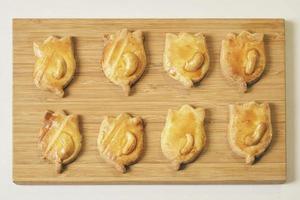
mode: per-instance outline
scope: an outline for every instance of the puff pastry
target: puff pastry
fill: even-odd
[[[39,88],[43,90],[48,90],[54,92],[57,96],[64,97],[64,90],[63,90],[72,79],[74,75],[76,66],[71,38],[69,37],[58,38],[53,36],[49,36],[40,46],[36,43],[33,44],[34,53],[37,58],[34,68],[33,76],[35,85]]]
[[[231,149],[238,155],[245,158],[246,164],[254,164],[255,158],[259,156],[266,150],[270,143],[272,138],[272,126],[271,122],[270,109],[268,104],[264,103],[248,102],[249,103],[230,105],[229,108],[229,118],[228,139]]]
[[[196,159],[199,154],[203,148],[206,142],[206,138],[204,126],[204,122],[205,112],[203,108],[194,108],[188,105],[183,105],[178,111],[169,109],[164,129],[163,129],[161,137],[161,148],[164,155],[168,160],[170,160],[175,170],[179,170],[181,164],[189,163]]]
[[[137,30],[133,32],[129,32],[127,29],[123,29],[114,34],[104,36],[104,47],[103,54],[101,59],[101,63],[103,71],[106,77],[115,84],[122,87],[126,95],[129,95],[130,91],[130,87],[141,77],[145,69],[146,65],[146,56],[143,43],[143,36],[141,31]]]
[[[165,70],[169,75],[171,77],[181,82],[184,86],[188,87],[192,87],[195,83],[200,81],[204,77],[208,70],[209,66],[209,56],[206,44],[206,40],[204,36],[200,33],[193,34],[185,33],[179,33],[178,35],[170,33],[166,34],[165,48],[163,60],[163,65]]]
[[[97,144],[100,155],[103,159],[114,166],[119,172],[126,173],[126,166],[130,165],[137,161],[141,154],[143,149],[143,140],[144,128],[142,119],[139,117],[133,117],[126,113],[122,113],[115,118],[113,117],[105,117],[101,124],[99,134],[97,141]]]
[[[265,54],[264,43],[263,39],[264,35],[263,33],[254,33],[252,34],[246,31],[242,31],[239,35],[232,33],[227,34],[226,39],[222,41],[221,53],[220,58],[220,62],[222,71],[226,79],[230,82],[238,86],[238,87],[242,92],[246,92],[249,85],[253,84],[258,81],[262,74],[265,68],[266,61]]]
[[[62,111],[55,112],[47,111],[44,117],[43,125],[40,131],[39,138],[39,144],[41,149],[43,153],[43,158],[55,163],[56,167],[57,173],[61,173],[63,169],[63,166],[75,160],[79,153],[81,148],[82,137],[79,130],[78,125],[78,120],[76,115],[67,115]]]

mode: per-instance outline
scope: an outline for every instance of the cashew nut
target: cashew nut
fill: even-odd
[[[185,135],[186,137],[186,142],[184,146],[180,151],[181,154],[184,155],[188,154],[192,149],[194,145],[194,138],[192,134],[189,133]]]
[[[139,59],[138,58],[134,53],[128,52],[123,55],[123,59],[125,64],[124,63],[125,69],[125,74],[126,76],[130,76],[137,70],[138,64]]]
[[[200,52],[196,52],[198,53],[195,53],[193,57],[187,62],[184,68],[187,71],[192,72],[198,70],[202,65],[204,61],[204,57]]]
[[[55,69],[53,73],[54,74],[52,74],[55,79],[61,79],[66,73],[66,69],[67,69],[65,60],[61,57],[62,58],[57,58],[55,61]]]
[[[249,75],[253,73],[254,71],[258,56],[258,55],[257,51],[253,49],[254,50],[250,50],[247,54],[247,57],[245,65],[245,73]]]
[[[245,139],[245,141],[244,141],[247,146],[250,146],[258,144],[261,139],[266,131],[267,129],[267,124],[265,123],[259,123],[256,128],[253,134],[252,135],[248,135]]]
[[[127,140],[125,145],[122,150],[122,154],[124,155],[128,155],[129,154],[135,149],[136,145],[136,137],[130,132],[126,132],[126,140]]]

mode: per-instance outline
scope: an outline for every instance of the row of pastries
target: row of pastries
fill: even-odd
[[[198,156],[207,143],[205,127],[205,109],[200,107],[195,108],[186,104],[181,106],[178,110],[169,109],[167,115],[160,139],[162,153],[170,162],[173,169],[179,170],[182,164],[186,164],[194,161]],[[233,104],[229,106],[229,118],[227,138],[232,151],[238,155],[245,158],[246,164],[254,164],[255,158],[262,155],[269,145],[272,139],[272,129],[270,108],[267,103],[248,102],[243,104]],[[102,159],[109,163],[122,173],[126,173],[126,166],[130,165],[138,161],[144,150],[144,137],[145,133],[143,119],[138,116],[133,116],[127,113],[122,113],[115,117],[109,116],[105,116],[101,123],[97,141],[97,148]],[[43,157],[56,165],[57,172],[61,173],[64,166],[76,159],[81,148],[82,138],[79,128],[78,120],[76,115],[68,115],[62,111],[53,112],[48,110],[44,117],[43,125],[40,130],[39,139],[39,145],[43,153]]]
[[[123,29],[115,33],[104,35],[104,46],[100,64],[105,75],[110,81],[119,86],[124,90],[125,94],[129,95],[131,86],[142,76],[147,65],[147,61],[144,46],[144,38],[142,32],[138,30],[131,32],[126,29]],[[264,71],[266,60],[262,33],[250,33],[246,31],[242,31],[239,35],[230,32],[222,42],[220,57],[220,62],[222,71],[226,79],[230,82],[238,86],[241,91],[246,92],[248,86],[258,81]],[[193,34],[187,33],[178,33],[180,34],[166,33],[165,48],[163,58],[163,67],[170,77],[174,78],[187,87],[191,87],[205,77],[210,65],[210,60],[207,46],[205,36],[200,33]],[[39,88],[45,90],[49,90],[62,97],[64,96],[64,89],[72,79],[74,75],[76,67],[76,62],[74,56],[74,51],[71,38],[67,37],[59,38],[51,36],[41,44],[34,43],[34,52],[37,59],[35,63],[33,76],[35,85]]]
[[[205,108],[195,108],[189,105],[183,105],[177,110],[169,109],[160,141],[162,153],[170,162],[173,168],[177,170],[184,164],[190,163],[196,159],[206,144],[205,121]],[[247,164],[253,164],[256,157],[260,156],[270,144],[272,137],[272,130],[269,105],[266,103],[248,102],[243,104],[233,104],[229,106],[229,118],[227,138],[231,149],[238,155],[245,158]],[[138,30],[130,33],[127,29],[123,29],[113,34],[104,35],[104,46],[101,60],[101,64],[104,74],[109,80],[123,89],[125,94],[129,95],[131,86],[141,77],[147,65],[146,54],[144,48],[142,32]],[[133,116],[127,113],[122,113],[115,117],[105,116],[101,124],[97,142],[97,146],[100,156],[107,162],[111,164],[120,172],[126,172],[126,167],[138,161],[144,149],[144,137],[145,133],[143,119],[138,116]],[[265,53],[262,33],[251,33],[244,31],[237,35],[230,32],[222,42],[220,61],[223,74],[230,82],[238,86],[241,91],[246,92],[248,85],[252,84],[259,79],[265,68]],[[167,33],[163,58],[163,67],[170,76],[185,86],[189,88],[205,77],[210,65],[209,55],[205,37],[203,34],[178,33],[180,34]],[[35,85],[42,90],[49,90],[62,98],[64,95],[64,89],[73,78],[76,68],[76,64],[71,37],[58,38],[51,36],[41,44],[34,43],[34,52],[37,59],[35,63],[33,76]],[[57,173],[62,172],[64,166],[75,160],[81,150],[82,136],[79,129],[79,123],[76,115],[69,115],[62,111],[53,112],[48,110],[44,117],[43,124],[39,136],[39,143],[44,158],[56,164]]]

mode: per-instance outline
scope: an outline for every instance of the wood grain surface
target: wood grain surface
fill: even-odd
[[[20,184],[116,184],[129,183],[156,184],[165,183],[169,184],[228,183],[283,183],[286,179],[286,164],[285,61],[285,37],[284,20],[280,19],[121,19],[13,19],[13,26],[13,176],[13,181]],[[237,156],[230,150],[226,137],[228,118],[228,104],[253,100],[270,103],[271,107],[274,136],[270,147],[259,161],[253,166],[244,165],[244,159]],[[194,163],[187,165],[182,171],[174,171],[163,155],[160,148],[160,135],[163,128],[168,108],[176,109],[183,104],[190,104],[194,106],[200,106],[206,109],[206,117],[205,122],[208,141],[205,149]],[[144,32],[148,66],[142,78],[133,88],[132,95],[128,97],[124,95],[121,89],[105,78],[99,64],[99,59],[102,52],[103,44],[102,38],[103,34],[114,32],[122,28],[133,30],[140,29]],[[265,72],[260,80],[245,94],[238,92],[236,88],[227,83],[220,70],[219,57],[221,41],[229,31],[238,33],[243,30],[265,33],[265,42],[267,65]],[[145,151],[137,164],[131,166],[127,174],[121,174],[100,158],[96,146],[96,140],[100,123],[105,115],[115,116],[122,112],[128,112],[142,117],[146,123],[145,142]],[[207,38],[207,43],[211,60],[211,64],[208,74],[196,88],[186,89],[178,82],[170,78],[164,71],[162,65],[162,59],[164,47],[165,33],[169,32],[176,33],[181,31],[192,32],[202,32]],[[77,63],[77,70],[74,79],[66,90],[66,98],[60,98],[49,92],[42,91],[34,86],[32,76],[35,59],[33,52],[33,41],[41,42],[51,35],[62,36],[73,36]],[[74,162],[70,164],[62,174],[56,174],[54,165],[49,163],[41,158],[41,153],[37,145],[38,135],[44,113],[47,109],[54,110],[62,110],[80,115],[80,128],[84,139],[82,151]]]

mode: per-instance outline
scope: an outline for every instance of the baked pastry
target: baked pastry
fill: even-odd
[[[143,149],[143,140],[144,128],[142,119],[139,117],[133,117],[126,113],[122,113],[115,118],[113,117],[105,117],[101,124],[99,134],[97,141],[97,144],[100,155],[106,162],[111,163],[119,172],[126,173],[126,166],[130,165],[137,161],[141,154]]]
[[[33,76],[35,85],[39,88],[43,90],[48,90],[53,92],[60,97],[64,97],[64,90],[63,90],[72,79],[74,75],[76,66],[72,44],[71,38],[69,37],[58,38],[53,36],[49,36],[40,46],[36,43],[33,44],[34,53],[37,58],[34,68]]]
[[[204,126],[204,122],[205,112],[203,108],[194,108],[188,105],[183,105],[178,111],[169,109],[164,129],[163,129],[161,137],[161,145],[162,151],[165,157],[170,160],[175,170],[179,170],[181,165],[192,162],[199,154],[203,148],[206,142],[206,138]]]
[[[195,83],[200,81],[204,77],[208,70],[209,66],[209,57],[205,37],[200,33],[193,34],[185,33],[179,33],[178,35],[170,33],[167,33],[166,36],[165,47],[163,59],[163,65],[169,76],[181,82],[184,86],[188,87],[192,87]]]
[[[270,109],[268,104],[264,103],[248,102],[249,103],[230,105],[229,108],[229,116],[228,139],[229,143],[232,150],[238,155],[245,158],[247,164],[254,164],[255,158],[259,156],[266,150],[270,143],[272,138],[272,126],[271,122]]]
[[[122,87],[126,95],[129,95],[130,88],[142,75],[145,69],[146,63],[146,56],[143,43],[143,36],[141,31],[137,30],[133,32],[129,32],[127,29],[123,29],[114,34],[104,36],[104,47],[103,54],[101,59],[101,63],[103,71],[106,77],[115,84]]]
[[[239,35],[232,33],[227,34],[226,39],[222,41],[221,53],[220,58],[220,62],[222,71],[226,79],[230,82],[238,86],[238,87],[242,92],[246,92],[248,85],[254,84],[261,76],[265,68],[266,60],[264,47],[264,43],[263,39],[264,35],[263,33],[254,33],[252,34],[246,31],[242,31]]]
[[[79,130],[78,125],[78,120],[76,115],[67,115],[62,111],[55,112],[47,111],[44,117],[43,127],[40,129],[39,140],[39,144],[43,153],[43,158],[55,163],[56,165],[56,169],[57,173],[61,173],[63,169],[63,166],[75,160],[79,153],[81,148],[82,137]]]

